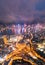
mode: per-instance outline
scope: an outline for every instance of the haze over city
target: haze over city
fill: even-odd
[[[0,23],[2,21],[7,23],[8,22],[13,22],[14,21],[15,22],[20,21],[21,23],[21,21],[25,22],[23,21],[29,22],[33,22],[37,21],[41,23],[45,23],[45,0],[0,0]]]

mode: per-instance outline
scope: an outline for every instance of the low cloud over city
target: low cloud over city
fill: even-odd
[[[45,0],[0,0],[0,20],[5,22],[8,23],[6,22],[19,21],[27,21],[31,22],[34,21],[34,23],[37,18],[39,23],[41,20],[42,23],[45,22]]]

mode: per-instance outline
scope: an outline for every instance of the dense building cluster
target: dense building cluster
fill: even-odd
[[[30,25],[29,23],[29,25],[25,24],[21,25],[23,24],[16,24],[18,25],[14,24],[3,26],[2,24],[0,27],[0,35],[10,35],[8,36],[13,35],[27,35],[27,33],[29,37],[30,31],[33,35],[33,41],[40,42],[38,41],[43,41],[45,38],[45,26],[38,23],[39,24],[34,24]]]
[[[17,24],[17,25],[16,24],[6,25],[5,26],[4,25],[0,25],[0,58],[1,60],[0,61],[2,63],[5,58],[7,54],[10,54],[12,51],[15,50],[15,45],[18,42],[18,43],[22,43],[23,44],[23,43],[26,43],[27,46],[29,44],[29,41],[31,36],[30,36],[32,33],[33,37],[32,40],[31,40],[33,44],[32,44],[33,46],[30,47],[33,47],[37,53],[42,56],[45,57],[45,42],[43,43],[44,40],[45,40],[45,26],[40,24],[32,24],[32,25],[29,24],[28,26],[27,24],[23,24],[22,26],[21,24]],[[42,63],[42,60],[39,61],[39,58],[38,60],[40,64]],[[7,37],[5,38],[5,36]],[[22,38],[20,39],[20,38]],[[7,41],[7,40],[9,40]],[[19,41],[19,40],[21,40]],[[5,43],[7,43],[5,44]],[[21,47],[21,48],[23,48]],[[31,42],[30,42],[31,43]],[[18,45],[18,44],[17,44]],[[39,53],[38,52],[39,52]],[[36,63],[37,63],[37,62]]]
[[[19,34],[30,33],[31,32],[36,33],[40,31],[44,31],[45,30],[45,26],[39,25],[41,24],[33,25],[29,25],[23,24],[25,25],[17,24],[18,25],[13,24],[12,25],[8,25],[7,27],[7,25],[5,26],[1,25],[0,28],[0,33],[1,35],[5,34],[3,35],[10,34],[8,35],[13,34]]]

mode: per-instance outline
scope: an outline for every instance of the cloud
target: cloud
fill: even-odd
[[[24,20],[24,21],[33,21],[34,19],[36,19],[36,18],[40,18],[40,16],[42,16],[45,15],[45,11],[44,10],[43,11],[39,11],[39,6],[38,6],[39,4],[41,5],[40,3],[42,3],[43,4],[44,3],[44,0],[0,0],[0,20],[4,20],[4,21],[13,21],[14,20],[14,21],[20,21],[20,20]],[[43,2],[43,3],[42,3]]]

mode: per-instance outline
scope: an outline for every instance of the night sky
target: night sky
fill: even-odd
[[[42,20],[40,21],[45,23],[45,0],[0,0],[0,20],[6,22],[19,21],[27,21],[31,22],[35,20],[36,19]]]

